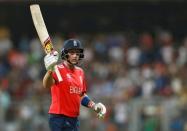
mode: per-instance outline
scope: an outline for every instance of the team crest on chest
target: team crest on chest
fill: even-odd
[[[71,79],[71,76],[68,72],[66,75],[67,79]]]

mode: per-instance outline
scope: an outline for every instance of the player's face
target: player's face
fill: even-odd
[[[79,60],[80,52],[80,50],[76,49],[72,49],[68,51],[68,60],[73,64],[77,64]]]

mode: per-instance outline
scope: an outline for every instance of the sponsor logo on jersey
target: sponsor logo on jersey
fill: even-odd
[[[70,86],[70,94],[79,94],[80,95],[82,91],[82,88],[75,86]]]

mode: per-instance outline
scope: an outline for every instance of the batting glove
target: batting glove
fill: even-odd
[[[44,62],[46,70],[53,70],[54,67],[58,61],[59,55],[60,54],[56,51],[54,51],[48,54],[44,57]]]
[[[93,105],[93,110],[96,112],[99,119],[104,118],[104,117],[106,113],[106,107],[101,103],[95,103],[97,104]]]

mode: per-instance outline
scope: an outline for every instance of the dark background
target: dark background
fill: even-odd
[[[81,33],[79,32],[88,33],[103,32],[126,31],[133,30],[137,32],[146,31],[156,30],[160,28],[168,30],[172,32],[175,36],[179,38],[184,36],[187,32],[187,7],[187,2],[166,2],[168,1],[162,2],[157,1],[149,2],[124,2],[120,1],[112,2],[106,2],[101,2],[4,2],[0,3],[0,25],[5,25],[9,27],[13,34],[12,36],[14,40],[26,32],[31,37],[36,34],[33,25],[31,18],[29,7],[30,4],[36,3],[40,4],[43,15],[45,21],[50,34],[60,32],[66,34],[72,32]]]

